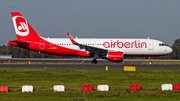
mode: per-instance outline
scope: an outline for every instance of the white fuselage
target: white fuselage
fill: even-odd
[[[84,45],[96,47],[108,50],[109,51],[121,51],[125,54],[124,55],[159,55],[163,55],[168,54],[172,52],[172,49],[161,41],[153,39],[121,39],[99,38],[75,38],[75,40],[79,43],[83,44]],[[46,40],[51,43],[64,47],[71,49],[77,50],[86,51],[83,49],[81,50],[79,47],[73,44],[72,43],[68,38],[43,38]]]

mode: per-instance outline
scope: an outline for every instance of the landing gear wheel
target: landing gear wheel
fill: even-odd
[[[90,62],[93,64],[97,64],[98,63],[96,59],[94,59]]]

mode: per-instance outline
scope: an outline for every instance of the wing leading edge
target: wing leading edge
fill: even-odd
[[[102,55],[106,55],[108,51],[108,50],[96,47],[85,45],[79,43],[75,41],[75,40],[69,32],[67,32],[67,34],[69,38],[73,44],[79,46],[80,49],[84,49],[90,53],[93,54]]]

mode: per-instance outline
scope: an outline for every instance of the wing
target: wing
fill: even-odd
[[[108,51],[108,50],[101,48],[90,46],[84,45],[79,43],[75,41],[71,34],[68,32],[67,33],[67,34],[69,38],[73,44],[79,46],[80,49],[84,49],[90,53],[100,55],[106,55]]]

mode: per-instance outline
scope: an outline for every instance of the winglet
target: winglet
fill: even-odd
[[[72,43],[75,44],[77,43],[74,39],[70,33],[71,32],[67,32],[67,34]]]

